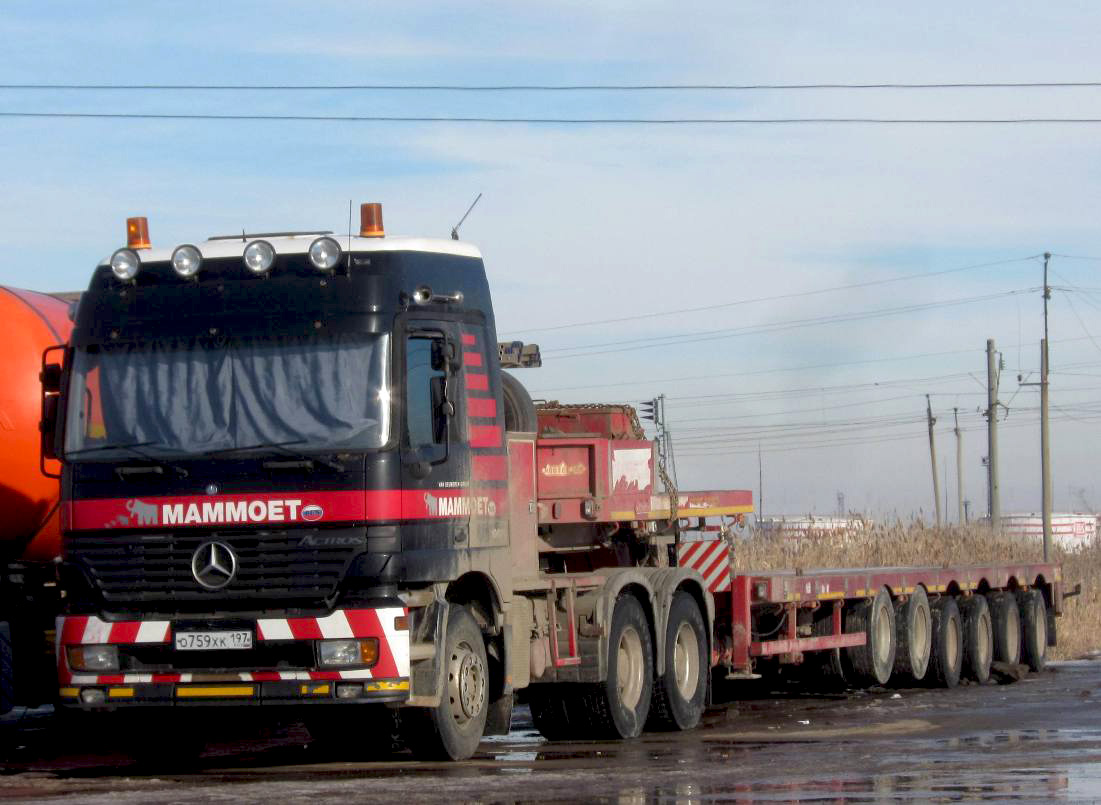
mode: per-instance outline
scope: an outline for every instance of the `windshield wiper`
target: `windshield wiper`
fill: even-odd
[[[210,457],[254,450],[262,450],[273,449],[283,453],[303,460],[311,464],[318,463],[339,472],[344,471],[345,467],[338,462],[308,454],[299,450],[292,449],[288,446],[306,443],[304,439],[297,439],[283,442],[266,443],[207,451],[201,454],[205,457]]]
[[[184,468],[151,455],[138,448],[150,446],[165,446],[155,441],[146,441],[134,443],[116,443],[80,449],[66,452],[64,456],[69,457],[74,455],[113,450],[122,450],[127,451],[159,467],[172,469],[181,477],[188,477],[189,473]]]

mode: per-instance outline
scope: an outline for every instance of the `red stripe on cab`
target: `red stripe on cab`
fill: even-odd
[[[496,400],[492,397],[480,398],[474,398],[468,397],[466,401],[468,415],[473,417],[492,418],[496,418],[497,414]]]
[[[470,391],[488,391],[488,375],[482,373],[466,372],[466,388]]]
[[[477,340],[475,335],[470,333],[462,333],[461,338],[462,344],[466,346],[472,346],[476,344]]]
[[[472,424],[469,426],[470,432],[470,447],[477,448],[500,447],[502,444],[502,429],[496,425],[478,425]]]
[[[465,366],[474,367],[479,367],[483,366],[483,359],[480,352],[467,351],[463,353],[463,362]]]

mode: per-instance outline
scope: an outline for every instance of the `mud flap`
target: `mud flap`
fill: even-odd
[[[446,634],[449,606],[446,601],[435,600],[418,614],[411,636],[410,655],[410,695],[405,705],[420,707],[435,707],[440,704],[444,685],[444,665],[440,662],[439,653],[436,649],[438,637]]]
[[[511,692],[489,703],[488,708],[487,720],[484,735],[507,735],[510,730],[512,712],[515,697]]]

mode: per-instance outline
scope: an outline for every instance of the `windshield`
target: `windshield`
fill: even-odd
[[[144,343],[97,346],[75,350],[68,400],[65,451],[75,460],[97,460],[134,455],[127,445],[153,455],[188,455],[268,445],[293,444],[299,450],[348,450],[378,448],[388,441],[390,424],[389,339],[388,334],[352,334],[226,338],[171,338]]]

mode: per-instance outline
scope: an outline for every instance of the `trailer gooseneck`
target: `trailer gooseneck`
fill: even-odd
[[[470,757],[483,735],[507,731],[515,695],[524,695],[544,736],[634,737],[648,725],[690,730],[698,722],[715,678],[747,678],[783,664],[819,661],[853,681],[883,682],[894,673],[955,684],[963,673],[983,679],[993,658],[1042,666],[1060,602],[1059,567],[906,568],[741,575],[731,572],[727,533],[687,529],[752,511],[750,492],[660,490],[654,450],[628,406],[537,406],[506,368],[538,365],[538,349],[497,342],[490,292],[479,251],[458,241],[385,237],[379,205],[363,205],[358,237],[319,232],[242,235],[152,250],[143,218],[130,220],[128,245],[99,266],[81,300],[63,360],[45,359],[43,445],[47,456],[61,459],[64,609],[57,621],[59,696],[64,708],[107,720],[133,710],[185,717],[227,706],[298,707],[309,723],[355,735],[387,720],[380,708],[399,708],[405,740],[420,757]]]

